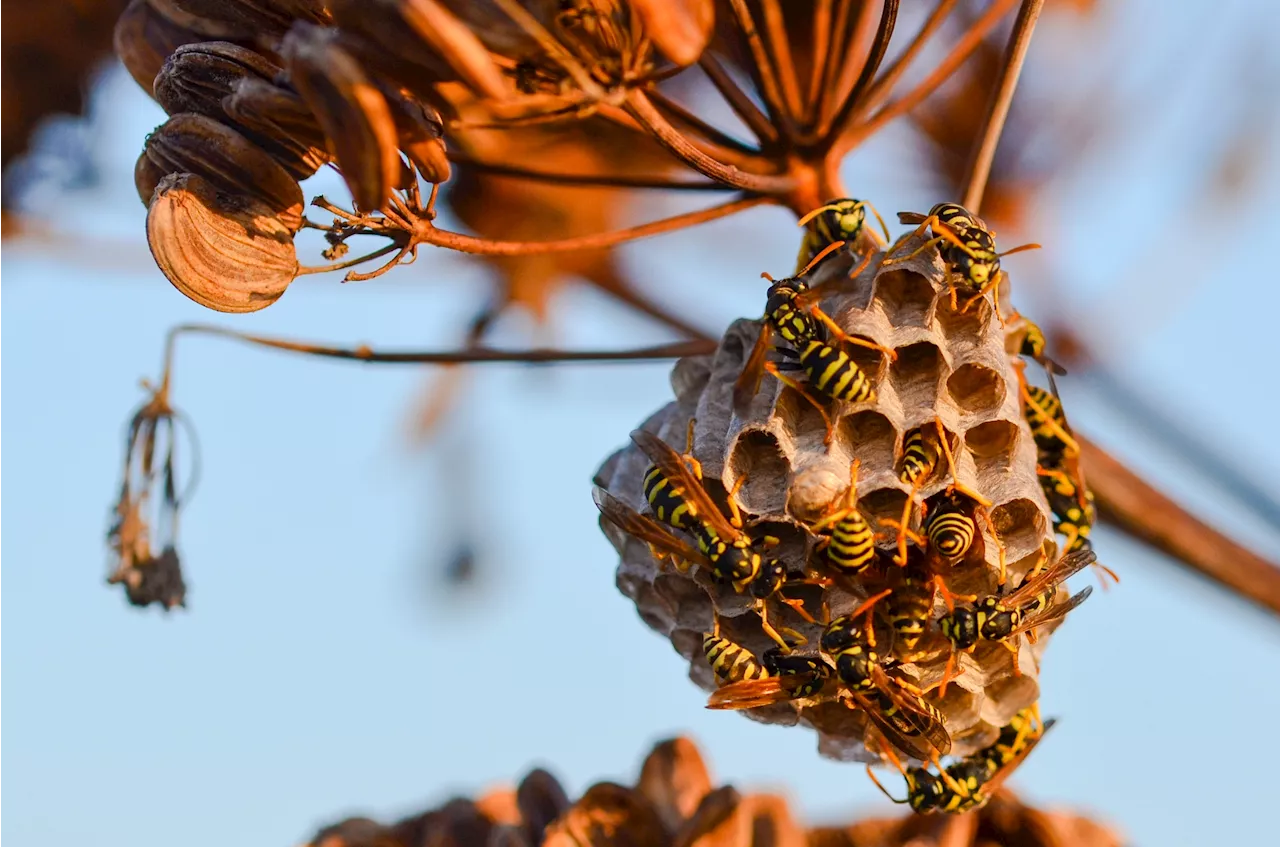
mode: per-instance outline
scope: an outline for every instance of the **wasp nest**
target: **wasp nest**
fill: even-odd
[[[469,847],[782,847],[880,847],[989,844],[1016,844],[1032,847],[1116,847],[1121,841],[1103,826],[1070,814],[1042,812],[1022,805],[1006,791],[998,794],[986,808],[962,817],[909,815],[901,818],[868,820],[846,825],[807,829],[792,817],[785,798],[771,794],[741,794],[730,786],[714,788],[707,767],[695,744],[684,737],[658,743],[645,760],[634,787],[598,782],[572,803],[554,776],[543,770],[532,770],[515,789],[497,789],[475,800],[457,797],[441,806],[387,825],[362,816],[321,828],[309,841],[309,847],[420,847],[426,845]]]
[[[834,437],[824,444],[827,428],[820,411],[795,389],[767,376],[746,415],[734,410],[733,389],[761,329],[760,320],[741,320],[730,326],[714,355],[682,359],[671,374],[675,399],[641,427],[682,451],[693,419],[692,455],[700,461],[706,488],[721,505],[732,495],[749,531],[781,540],[771,552],[792,573],[808,571],[816,540],[807,526],[844,502],[853,463],[858,462],[857,507],[878,532],[878,546],[888,555],[897,534],[889,522],[901,520],[911,489],[898,474],[905,438],[914,431],[944,433],[954,458],[956,483],[990,501],[969,558],[945,574],[946,587],[956,593],[983,596],[996,592],[1002,549],[1010,586],[1056,551],[1050,513],[1037,478],[1037,449],[1022,413],[1018,373],[1006,348],[1006,334],[989,296],[961,309],[952,309],[945,269],[936,250],[929,249],[910,259],[884,267],[876,260],[850,281],[855,256],[847,249],[829,257],[810,274],[813,287],[838,279],[841,287],[819,305],[845,332],[874,341],[897,356],[847,344],[845,350],[872,379],[876,396],[867,402],[829,405]],[[704,635],[719,621],[721,635],[759,655],[774,645],[762,630],[754,597],[708,580],[697,568],[686,574],[660,564],[647,545],[605,520],[601,524],[621,556],[616,581],[650,627],[666,636],[690,664],[690,678],[710,692],[717,684],[703,650]],[[1037,666],[1047,637],[1019,639],[1018,668],[1003,644],[981,641],[973,653],[956,655],[961,672],[942,698],[935,689],[927,697],[940,711],[957,755],[966,755],[990,743],[1015,713],[1038,700]],[[818,732],[820,753],[839,760],[873,761],[867,718],[829,693],[753,709],[747,714],[766,723],[808,725]],[[633,445],[608,458],[595,482],[637,512],[647,511],[641,484],[651,460]],[[825,602],[831,616],[846,614],[885,584],[878,580],[854,584],[845,579],[828,588],[800,585],[793,591],[815,615]],[[938,594],[926,640],[938,649],[901,666],[902,675],[927,691],[939,684],[951,652],[936,625],[946,606]],[[771,598],[768,616],[806,637],[801,653],[814,654],[823,631]],[[953,485],[947,461],[938,461],[912,502],[927,502]],[[999,288],[1003,314],[1009,314],[1007,280]],[[903,255],[921,243],[915,239],[902,247]],[[921,511],[915,506],[912,519],[917,530]]]

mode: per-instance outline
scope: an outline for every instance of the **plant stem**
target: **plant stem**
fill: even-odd
[[[1014,95],[1025,59],[1044,0],[1023,0],[1012,30],[999,74],[989,102],[982,132],[975,146],[968,169],[962,204],[975,214],[979,212],[995,154]]]

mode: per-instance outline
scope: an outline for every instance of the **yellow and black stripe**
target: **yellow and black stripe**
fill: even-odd
[[[772,675],[760,660],[747,649],[723,637],[710,633],[704,634],[703,649],[708,662],[720,684],[724,684],[765,678]]]
[[[852,576],[860,575],[868,569],[875,559],[875,535],[869,524],[856,508],[852,508],[841,520],[832,525],[830,537],[825,552],[827,562],[833,569]]]
[[[696,514],[686,499],[675,491],[675,487],[657,466],[650,466],[643,479],[643,492],[653,514],[659,520],[678,530],[693,531],[698,524]]]
[[[1060,400],[1053,392],[1039,386],[1027,385],[1026,390],[1028,397],[1023,399],[1024,414],[1036,444],[1042,455],[1050,455],[1059,454],[1066,450],[1068,445],[1061,438],[1059,431],[1072,435],[1066,420]]]
[[[869,376],[842,350],[817,340],[809,340],[797,353],[799,366],[807,373],[809,387],[816,393],[827,400],[855,403],[874,400],[876,395]]]
[[[934,437],[926,435],[923,429],[917,428],[908,432],[904,439],[903,454],[898,475],[899,480],[905,484],[913,485],[926,479],[936,466],[940,456],[939,445]]]
[[[931,549],[943,560],[952,561],[962,558],[969,550],[977,533],[976,523],[963,504],[948,498],[928,515],[922,528]]]

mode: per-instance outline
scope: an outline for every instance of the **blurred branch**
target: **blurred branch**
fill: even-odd
[[[1228,538],[1158,491],[1096,445],[1077,435],[1089,482],[1096,496],[1101,516],[1127,533],[1174,558],[1211,580],[1275,613],[1280,614],[1280,567],[1264,559]]]
[[[741,89],[724,68],[709,52],[705,52],[699,60],[699,65],[718,92],[739,118],[764,146],[777,141],[777,132],[767,117],[760,110],[746,93]]]
[[[869,88],[857,111],[858,118],[869,108],[879,104],[914,60],[924,45],[945,20],[956,4],[957,0],[940,0],[918,31],[910,44],[895,59],[892,65]]]
[[[537,363],[562,362],[599,363],[640,362],[707,354],[715,351],[716,343],[708,340],[684,341],[628,350],[588,350],[578,351],[544,348],[509,350],[475,347],[452,351],[376,351],[365,345],[354,347],[339,347],[301,342],[241,332],[209,324],[183,324],[172,328],[167,335],[163,384],[168,384],[176,341],[182,335],[206,335],[228,338],[257,346],[314,356],[386,364]]]
[[[596,188],[606,187],[689,191],[733,191],[733,187],[702,180],[682,180],[659,177],[640,177],[623,174],[600,173],[596,174],[576,174],[547,172],[516,166],[481,161],[451,149],[448,154],[450,161],[489,174],[569,186]]]
[[[962,205],[975,213],[979,211],[996,151],[1044,0],[1023,0],[1012,30],[996,83],[990,99],[982,131],[973,152],[966,179]]]
[[[765,46],[745,0],[729,0],[751,54],[760,95],[775,125],[785,139],[795,139],[797,132],[792,114],[785,103],[769,53]]]
[[[641,91],[632,91],[627,100],[627,111],[647,129],[661,145],[686,164],[714,180],[743,190],[765,194],[785,194],[794,187],[794,179],[786,175],[759,175],[747,173],[733,165],[718,161],[702,152],[669,123]]]

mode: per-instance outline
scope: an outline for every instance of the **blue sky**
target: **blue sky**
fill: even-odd
[[[90,839],[101,847],[297,843],[320,824],[357,811],[392,816],[515,778],[543,763],[577,791],[598,779],[632,778],[649,743],[679,732],[695,736],[722,782],[785,790],[812,820],[836,820],[886,806],[858,768],[818,759],[812,734],[707,711],[670,645],[645,628],[613,585],[614,553],[598,530],[588,491],[593,470],[669,394],[666,365],[478,370],[431,450],[413,452],[404,437],[407,416],[428,378],[426,371],[325,363],[203,338],[180,343],[174,397],[201,433],[204,479],[182,522],[190,609],[172,614],[133,610],[107,585],[103,533],[116,483],[126,417],[142,396],[136,380],[156,376],[165,328],[190,319],[334,342],[445,348],[486,293],[485,271],[443,252],[364,287],[309,276],[264,314],[222,319],[179,297],[150,265],[130,179],[132,158],[158,114],[126,80],[113,79],[100,99],[104,185],[75,199],[74,216],[91,236],[89,247],[5,244],[3,327],[3,672],[5,716],[3,834],[14,845],[62,845]],[[1096,547],[1124,584],[1087,602],[1054,639],[1043,668],[1043,709],[1062,721],[1012,783],[1035,802],[1093,809],[1144,845],[1229,843],[1269,829],[1274,766],[1252,737],[1280,712],[1280,626],[1105,528]],[[1152,125],[1091,177],[1054,195],[1054,215],[1073,224],[1045,249],[1044,261],[1075,268],[1076,299],[1116,358],[1116,369],[1194,431],[1229,444],[1256,478],[1274,479],[1280,464],[1267,439],[1280,406],[1266,386],[1274,353],[1270,255],[1240,246],[1268,242],[1274,222],[1244,213],[1212,231],[1223,241],[1156,257],[1154,285],[1178,281],[1183,262],[1212,263],[1211,286],[1190,291],[1139,332],[1119,333],[1108,273],[1136,255],[1120,238],[1145,203],[1194,202],[1194,182],[1165,176],[1192,172],[1203,151],[1197,136],[1174,131],[1193,84],[1171,103],[1173,128]],[[713,327],[759,309],[759,270],[786,270],[796,236],[782,212],[761,211],[668,239],[654,255],[627,249],[647,288],[669,297],[697,275],[701,287],[687,301]],[[1255,548],[1275,550],[1280,540],[1106,408],[1083,380],[1063,382],[1073,421]],[[556,303],[556,339],[568,347],[657,342],[666,336],[591,292],[572,288]],[[476,591],[447,592],[431,577],[459,540],[459,522],[475,525],[483,581]],[[849,177],[885,211],[929,206],[922,184],[897,189],[875,165],[875,151],[850,163]],[[498,340],[518,345],[528,330],[517,318],[501,326]],[[1275,197],[1280,179],[1273,161],[1256,191]],[[1067,264],[1086,245],[1089,261]]]

